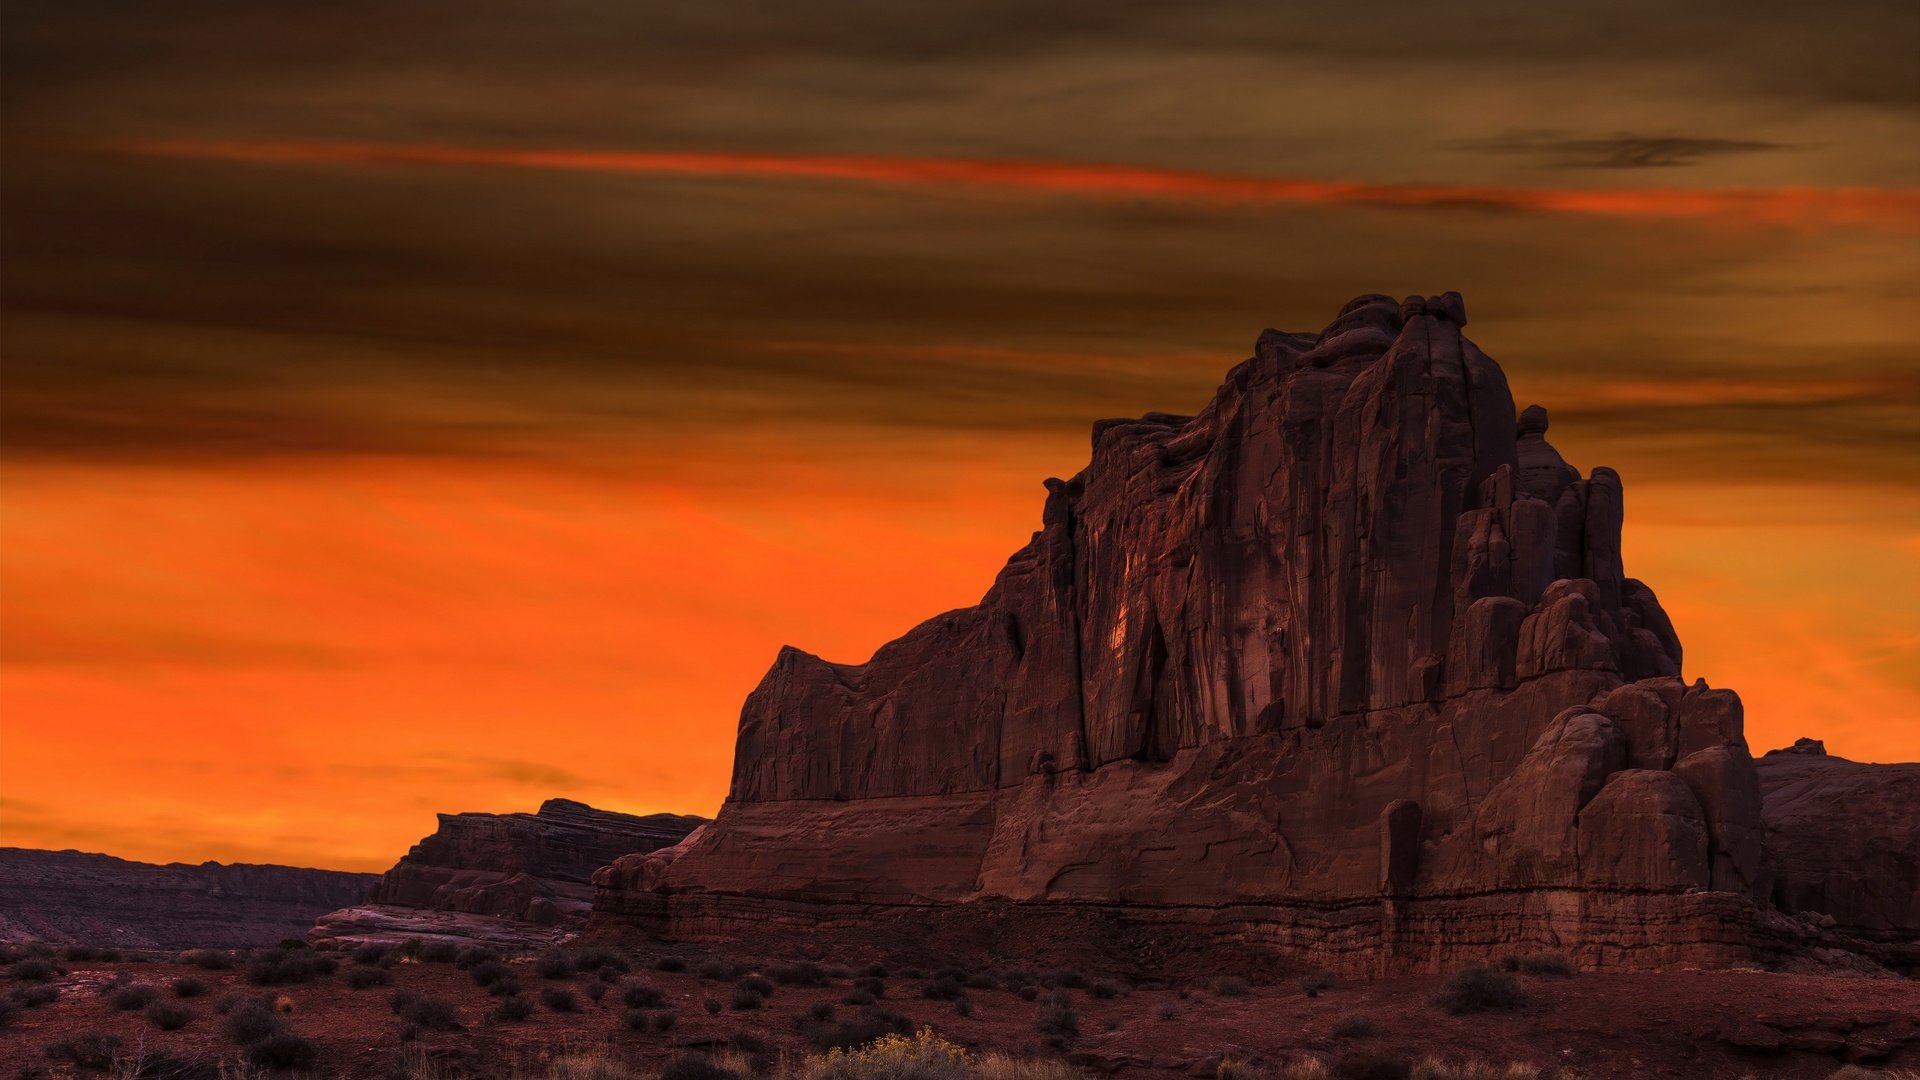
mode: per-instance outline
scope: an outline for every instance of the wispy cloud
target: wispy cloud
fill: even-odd
[[[1137,165],[1054,161],[858,155],[547,149],[470,146],[175,139],[121,139],[90,144],[93,149],[136,155],[290,165],[381,165],[531,169],[659,176],[712,176],[922,187],[1001,189],[1109,199],[1231,204],[1308,205],[1348,204],[1408,208],[1434,208],[1667,219],[1715,219],[1799,226],[1847,225],[1881,230],[1920,231],[1920,189],[1868,187],[1644,188],[1565,188],[1456,184],[1418,184],[1257,176]]]
[[[1466,141],[1455,144],[1457,149],[1495,154],[1530,157],[1559,168],[1637,169],[1693,166],[1708,159],[1784,150],[1787,145],[1768,141],[1700,136],[1653,135],[1620,133],[1604,137],[1579,137],[1551,130],[1510,133],[1494,139]]]

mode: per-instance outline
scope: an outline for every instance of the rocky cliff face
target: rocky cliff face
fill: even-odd
[[[314,940],[367,940],[416,935],[478,938],[505,944],[544,941],[552,930],[571,930],[583,923],[590,905],[592,873],[626,854],[648,852],[677,842],[705,819],[669,814],[638,816],[601,810],[566,799],[550,799],[534,814],[441,813],[437,830],[422,840],[374,885],[368,903],[328,914],[314,927]],[[527,926],[500,926],[501,919]]]
[[[1622,479],[1604,467],[1582,476],[1548,444],[1545,409],[1516,410],[1501,369],[1463,335],[1464,304],[1453,294],[1427,299],[1357,298],[1319,335],[1267,331],[1200,414],[1097,422],[1089,466],[1069,481],[1050,480],[1041,525],[976,606],[936,616],[855,666],[785,648],[742,710],[730,797],[716,820],[671,850],[621,860],[597,877],[599,927],[707,937],[781,921],[797,928],[888,916],[925,925],[916,938],[1014,901],[1027,919],[1101,917],[1103,936],[1151,922],[1155,932],[1257,944],[1316,963],[1408,969],[1532,945],[1568,951],[1588,965],[1636,967],[1746,960],[1743,927],[1762,896],[1760,794],[1736,695],[1680,679],[1682,646],[1653,593],[1621,566]]]
[[[334,908],[364,902],[375,875],[268,865],[203,863],[155,865],[82,852],[0,848],[0,940],[71,943],[128,948],[179,948],[263,945],[304,934],[317,916]]]
[[[1920,969],[1920,763],[1866,764],[1827,754],[1819,740],[1801,739],[1791,748],[1769,752],[1756,762],[1762,796],[1774,904],[1784,912],[1815,915],[1820,925],[1882,944],[1908,969]]]

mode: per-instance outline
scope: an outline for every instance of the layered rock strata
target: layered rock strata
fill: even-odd
[[[585,920],[591,901],[591,878],[595,870],[631,853],[643,853],[678,842],[704,818],[665,814],[638,816],[601,810],[568,799],[549,799],[533,814],[439,814],[437,831],[421,840],[373,886],[367,903],[335,911],[318,920],[310,936],[317,942],[375,940],[409,936],[465,938],[499,944],[541,944],[578,928]]]
[[[1048,926],[1046,941],[1132,942],[1135,954],[1205,949],[1221,940],[1305,963],[1377,970],[1425,969],[1531,947],[1558,949],[1589,966],[1636,968],[1745,962],[1756,899],[1763,899],[1761,797],[1735,694],[1681,679],[1682,646],[1652,591],[1621,566],[1622,479],[1608,468],[1581,475],[1548,443],[1545,409],[1516,410],[1502,370],[1463,335],[1464,303],[1452,293],[1433,298],[1359,297],[1318,335],[1267,331],[1198,416],[1155,414],[1094,424],[1091,463],[1071,480],[1049,479],[1040,530],[1009,561],[979,604],[937,616],[855,665],[785,648],[742,709],[730,796],[716,819],[674,847],[621,859],[596,876],[595,931],[699,938],[842,930],[878,941],[896,927],[908,948],[989,951],[1017,925]]]

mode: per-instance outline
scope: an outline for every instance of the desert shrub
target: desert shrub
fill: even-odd
[[[877,962],[872,962],[861,967],[858,972],[859,976],[883,979],[889,976],[888,970],[885,965]]]
[[[415,954],[417,960],[424,963],[456,963],[461,951],[455,943],[446,941],[427,941],[420,945]]]
[[[387,966],[397,961],[398,953],[391,945],[369,942],[359,946],[351,952],[350,959],[355,964],[366,965]]]
[[[1021,987],[1016,993],[1022,1000],[1031,1002],[1038,998],[1040,991],[1038,986],[1029,984]]]
[[[1266,1072],[1250,1063],[1226,1056],[1219,1062],[1215,1071],[1215,1080],[1267,1080]]]
[[[1173,1021],[1178,1019],[1180,1015],[1179,1008],[1172,1002],[1162,1003],[1157,1012],[1158,1018],[1162,1021]]]
[[[668,1059],[661,1067],[658,1074],[659,1080],[749,1080],[745,1076],[704,1055],[689,1053],[679,1053]]]
[[[78,944],[66,945],[61,953],[64,959],[69,962],[89,962],[95,960],[97,956],[95,949],[90,946]]]
[[[276,948],[283,951],[293,951],[310,949],[310,944],[303,938],[289,937],[281,939]]]
[[[881,977],[871,976],[863,976],[854,979],[852,985],[855,990],[867,993],[876,998],[884,998],[886,988],[885,983]]]
[[[223,1016],[227,1015],[240,1005],[252,999],[242,994],[229,992],[217,999],[214,1005],[214,1010],[216,1014]]]
[[[1089,980],[1084,974],[1074,969],[1059,969],[1043,980],[1048,986],[1062,987],[1072,989],[1083,989],[1088,986]]]
[[[736,987],[730,1001],[731,1008],[738,1011],[748,1011],[760,1009],[765,1001],[765,997],[756,991],[745,987]]]
[[[828,985],[830,980],[824,968],[818,963],[805,960],[773,966],[765,973],[781,985],[805,987],[823,987]]]
[[[1334,1026],[1331,1033],[1337,1039],[1360,1039],[1371,1038],[1377,1034],[1377,1027],[1367,1018],[1349,1018]]]
[[[653,965],[655,970],[666,973],[679,973],[687,970],[687,963],[683,958],[677,955],[668,954],[656,958]]]
[[[405,1023],[422,1029],[441,1030],[460,1030],[456,1009],[446,1000],[404,989],[394,992],[389,1001],[392,1009]]]
[[[520,994],[524,988],[517,978],[510,975],[496,980],[486,987],[488,994],[495,997],[509,997]]]
[[[456,954],[453,962],[463,970],[470,970],[486,963],[500,961],[500,956],[494,950],[477,946],[472,946],[459,950]]]
[[[200,969],[210,971],[219,971],[230,970],[236,966],[235,956],[227,951],[214,949],[199,949],[186,952],[180,957],[180,961]]]
[[[873,1005],[876,1000],[873,994],[863,990],[854,990],[843,996],[842,1003],[853,1007]]]
[[[1409,1080],[1412,1064],[1405,1058],[1388,1054],[1369,1052],[1348,1053],[1340,1059],[1333,1073],[1341,1080]]]
[[[245,1052],[249,1062],[260,1067],[272,1069],[289,1069],[302,1067],[312,1064],[316,1055],[315,1047],[308,1039],[292,1032],[282,1030],[248,1046]]]
[[[700,979],[708,981],[731,981],[741,976],[742,968],[736,962],[720,959],[713,959],[702,963],[695,972]]]
[[[630,970],[630,964],[616,949],[600,946],[580,950],[575,953],[576,967],[581,970],[596,970],[608,967],[617,967],[623,974]]]
[[[884,1035],[863,1049],[831,1051],[823,1057],[808,1060],[803,1080],[968,1080],[972,1070],[965,1050],[934,1035],[931,1030],[923,1029],[913,1035],[893,1034]]]
[[[506,997],[491,1011],[490,1018],[495,1022],[515,1022],[528,1019],[533,1013],[534,1007],[531,1001],[524,997],[516,995]]]
[[[739,978],[736,983],[737,988],[751,991],[758,994],[763,998],[774,997],[775,989],[774,983],[766,977],[755,974],[751,974]]]
[[[1303,993],[1308,997],[1317,997],[1320,993],[1334,989],[1337,985],[1337,977],[1331,971],[1319,971],[1303,977],[1300,984]]]
[[[921,987],[921,995],[926,999],[951,1001],[963,997],[965,993],[963,985],[950,977],[939,977]]]
[[[1088,988],[1089,995],[1097,999],[1110,1000],[1118,997],[1122,989],[1114,982],[1102,980],[1093,982]]]
[[[1073,1038],[1079,1034],[1079,1023],[1077,1015],[1071,1007],[1053,1002],[1041,1005],[1036,1015],[1035,1027],[1042,1034],[1057,1038]]]
[[[722,1003],[716,998],[709,997],[704,1001],[703,1006],[706,1012],[711,1015],[720,1013],[724,1007]]]
[[[476,985],[486,987],[501,979],[511,977],[512,971],[503,963],[497,960],[489,960],[468,968],[469,976]]]
[[[1233,976],[1228,976],[1215,979],[1211,988],[1218,995],[1224,997],[1246,997],[1250,991],[1250,986],[1245,979]]]
[[[108,1004],[114,1009],[120,1011],[136,1011],[145,1008],[159,997],[159,993],[154,987],[143,984],[120,986],[107,995]]]
[[[837,1011],[834,1005],[828,1002],[816,1002],[810,1006],[805,1015],[806,1019],[816,1022],[830,1022],[835,1018]]]
[[[1520,970],[1527,975],[1548,978],[1572,978],[1576,970],[1568,957],[1558,953],[1536,953],[1520,958]]]
[[[971,998],[963,995],[953,1001],[953,1008],[956,1015],[963,1017],[970,1017],[974,1015],[974,1006]]]
[[[911,1021],[902,1014],[883,1008],[868,1008],[856,1017],[839,1023],[830,1028],[823,1027],[811,1034],[810,1040],[818,1050],[829,1053],[834,1050],[846,1050],[866,1045],[886,1036],[908,1034],[914,1029]]]
[[[537,973],[546,979],[564,979],[575,973],[574,957],[561,950],[553,950],[543,954],[537,958],[534,965]]]
[[[306,983],[319,976],[331,974],[337,967],[337,962],[332,957],[315,954],[303,947],[299,949],[277,948],[252,957],[247,963],[245,977],[249,983],[258,986],[273,986]]]
[[[10,998],[0,998],[0,1028],[3,1028],[12,1021],[21,1009],[20,1005]]]
[[[355,966],[348,971],[344,980],[350,989],[361,990],[391,985],[393,980],[391,974],[382,967],[372,966]]]
[[[184,999],[198,997],[204,995],[208,989],[207,983],[201,979],[191,976],[184,976],[173,981],[171,985],[172,992],[176,997]]]
[[[590,1000],[596,1004],[600,1003],[610,988],[610,984],[604,980],[595,979],[582,987],[582,992]]]
[[[1525,996],[1516,981],[1508,974],[1483,966],[1471,966],[1457,971],[1448,977],[1441,991],[1432,1001],[1450,1014],[1459,1015],[1496,1010],[1513,1010],[1525,1004]]]
[[[1499,958],[1497,965],[1500,969],[1509,972],[1519,972],[1521,964],[1521,957],[1517,954],[1506,954]]]
[[[267,1004],[256,999],[242,999],[229,1007],[220,1025],[222,1034],[231,1041],[243,1047],[261,1041],[282,1030],[282,1022]]]
[[[633,982],[622,987],[621,1000],[628,1008],[640,1009],[657,1007],[665,1001],[665,994],[657,988],[647,983]]]
[[[193,1019],[194,1013],[185,1006],[170,1001],[158,1000],[148,1005],[145,1011],[146,1018],[159,1029],[165,1031],[175,1031],[185,1026]]]
[[[29,957],[13,963],[8,970],[9,977],[18,982],[48,982],[64,974],[64,970],[51,961],[41,957]]]
[[[976,973],[966,977],[963,981],[968,988],[980,990],[993,990],[998,988],[1000,984],[992,975],[984,973]]]
[[[110,1069],[120,1055],[121,1040],[113,1035],[95,1032],[86,1032],[48,1043],[44,1046],[44,1053],[50,1059],[69,1063],[80,1069]]]
[[[540,992],[540,1001],[545,1007],[554,1012],[571,1013],[579,1010],[579,1001],[573,992],[563,987],[547,987]]]
[[[672,1009],[665,1009],[650,1012],[650,1029],[656,1033],[664,1033],[672,1030],[677,1022],[677,1011]]]

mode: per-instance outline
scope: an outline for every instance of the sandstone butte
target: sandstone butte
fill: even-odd
[[[567,799],[548,799],[535,814],[458,813],[438,815],[438,827],[374,882],[366,901],[323,915],[307,936],[316,943],[347,944],[418,937],[461,938],[514,947],[553,943],[584,924],[591,896],[590,878],[595,870],[626,854],[646,852],[678,841],[706,819],[672,814],[637,816],[599,809]]]
[[[1321,334],[1266,331],[1199,415],[1107,420],[1094,425],[1090,465],[1070,480],[1049,479],[1041,525],[976,605],[936,616],[852,666],[785,647],[742,708],[729,797],[715,819],[670,848],[624,856],[598,872],[589,936],[850,943],[867,951],[1027,962],[1053,955],[1165,969],[1199,956],[1370,972],[1422,971],[1529,949],[1562,951],[1586,968],[1641,969],[1757,963],[1873,967],[1887,943],[1914,940],[1914,858],[1833,914],[1776,910],[1759,781],[1735,693],[1682,678],[1682,645],[1652,590],[1622,569],[1623,482],[1606,467],[1582,476],[1549,444],[1545,409],[1517,412],[1502,369],[1464,336],[1464,302],[1455,293],[1433,298],[1358,297]],[[1817,855],[1788,851],[1801,877],[1820,873]],[[1849,933],[1884,915],[1878,938]]]

